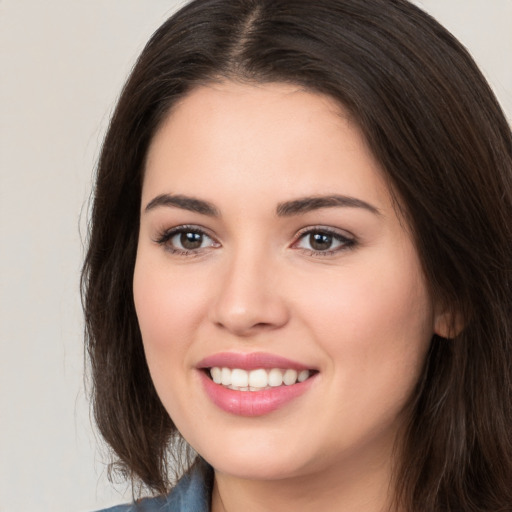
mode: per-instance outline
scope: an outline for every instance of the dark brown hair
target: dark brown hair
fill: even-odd
[[[405,0],[195,0],[176,13],[155,33],[140,56],[121,95],[104,142],[97,173],[88,250],[82,277],[87,345],[92,373],[94,413],[100,431],[131,478],[137,478],[157,492],[167,492],[169,444],[180,437],[153,388],[147,367],[133,301],[132,282],[138,236],[141,187],[148,145],[160,124],[175,103],[197,85],[223,79],[263,83],[287,82],[334,97],[359,125],[389,181],[411,229],[431,293],[463,321],[464,329],[450,340],[434,336],[422,376],[410,404],[410,421],[399,450],[400,460],[395,479],[397,501],[409,511],[504,511],[512,508],[512,132],[490,88],[465,49],[431,17]]]

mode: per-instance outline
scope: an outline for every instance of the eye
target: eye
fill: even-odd
[[[340,251],[352,248],[356,243],[354,238],[350,238],[338,232],[325,228],[309,228],[306,230],[302,230],[299,234],[297,241],[293,245],[294,248],[302,249],[313,255],[331,255]]]
[[[217,242],[200,228],[193,226],[180,226],[166,231],[159,236],[156,241],[160,245],[164,245],[167,250],[174,254],[181,254],[183,255],[196,254],[202,250],[207,248],[220,246],[221,245]]]

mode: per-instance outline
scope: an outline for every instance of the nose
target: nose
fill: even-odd
[[[245,253],[234,257],[225,267],[218,277],[218,291],[212,305],[210,319],[218,327],[224,329],[237,336],[244,337],[251,336],[261,332],[270,331],[284,326],[289,320],[289,309],[279,282],[279,278],[277,270],[268,257]]]

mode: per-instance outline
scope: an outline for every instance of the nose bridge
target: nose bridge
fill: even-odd
[[[239,243],[226,258],[222,274],[219,279],[219,288],[213,308],[213,321],[218,325],[240,336],[246,336],[262,330],[274,329],[285,324],[288,319],[288,313],[285,301],[277,282],[276,263],[276,257],[267,246],[248,243]]]

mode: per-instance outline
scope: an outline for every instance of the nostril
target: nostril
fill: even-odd
[[[212,302],[209,314],[210,321],[220,328],[224,329],[241,337],[249,336],[259,332],[275,329],[285,325],[288,321],[290,313],[286,302],[281,294],[276,291],[275,287],[270,287],[265,276],[257,277],[248,277],[244,273],[240,279],[241,271],[227,277],[215,298]]]

